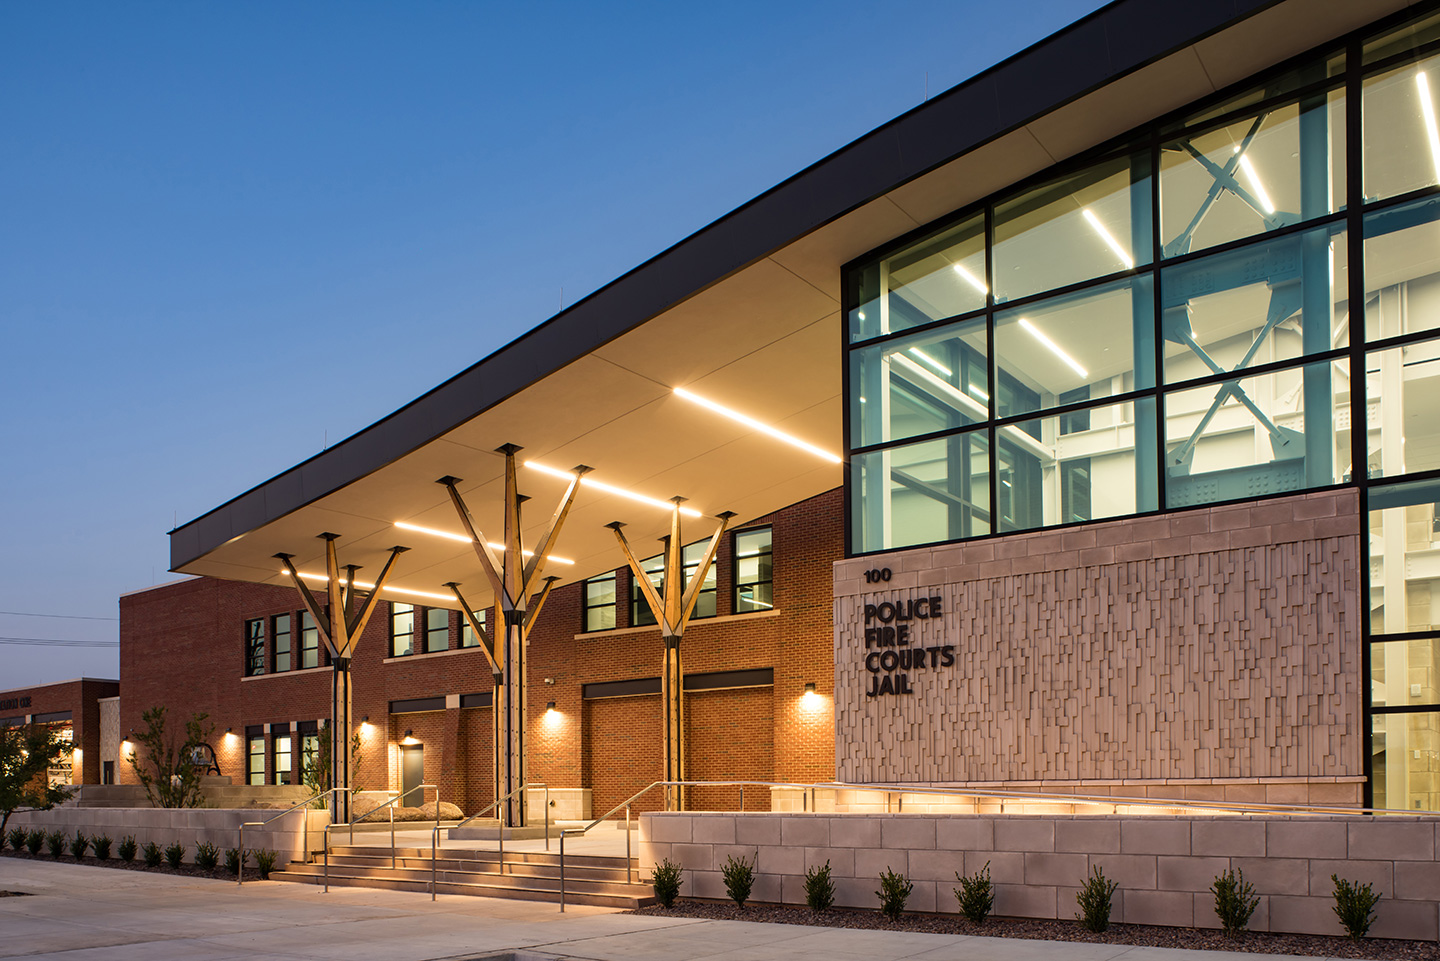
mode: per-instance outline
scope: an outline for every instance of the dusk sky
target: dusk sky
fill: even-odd
[[[1098,8],[1096,0],[898,3],[72,3],[0,1],[0,330],[3,334],[0,499],[0,690],[80,676],[119,677],[116,648],[36,646],[37,638],[116,642],[118,595],[171,580],[167,532],[376,421],[618,276],[859,136]]]

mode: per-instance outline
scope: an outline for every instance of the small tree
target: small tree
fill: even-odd
[[[300,760],[301,783],[309,788],[312,794],[318,794],[331,788],[333,754],[330,723],[327,719],[321,724],[316,741],[316,747],[301,753]],[[350,750],[351,794],[358,792],[358,774],[362,758],[360,733],[356,732],[352,736]],[[319,809],[328,807],[329,797],[321,797],[316,800],[312,806]]]
[[[48,771],[70,747],[70,742],[61,737],[59,731],[49,725],[32,725],[0,729],[0,834],[4,831],[10,815],[20,807],[47,810],[68,799],[69,788],[48,785]]]
[[[208,714],[195,714],[185,723],[183,741],[177,732],[166,730],[166,707],[156,705],[141,715],[147,729],[135,735],[135,740],[144,748],[142,757],[132,751],[126,758],[145,790],[152,805],[158,808],[192,808],[201,806],[204,801],[200,780],[205,768],[194,763],[195,750],[206,745],[213,730],[213,724],[205,724]]]

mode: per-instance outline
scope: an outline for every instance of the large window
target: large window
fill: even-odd
[[[478,646],[480,642],[474,630],[471,626],[468,618],[461,617],[459,644],[460,648],[469,648]],[[482,630],[487,630],[487,617],[488,609],[483,608],[474,612],[475,618],[478,622]]]
[[[245,651],[244,672],[246,676],[251,676],[264,674],[266,669],[265,624],[263,619],[252,619],[246,621],[244,626],[245,640]]]
[[[266,784],[265,747],[265,739],[262,734],[250,733],[247,737],[248,744],[246,773],[246,783],[250,785],[262,785]]]
[[[1367,690],[1371,803],[1411,811],[1440,807],[1440,115],[1440,16],[1432,12],[1400,26],[1353,37],[1242,90],[1184,110],[1077,164],[1056,169],[863,258],[847,269],[844,283],[851,553],[863,553],[1341,485],[1356,486],[1369,513],[1360,583],[1371,674]]]
[[[716,599],[717,580],[715,567],[712,563],[706,573],[705,579],[691,615],[692,619],[713,617],[717,614]],[[688,589],[709,546],[707,540],[687,545],[682,551],[682,590]],[[657,621],[638,583],[632,577],[631,602],[631,626],[656,625]],[[640,565],[663,598],[664,586],[664,555],[660,554],[643,560]]]
[[[390,625],[390,656],[406,656],[414,653],[414,610],[413,605],[391,602]]]
[[[586,580],[584,588],[584,600],[583,631],[609,630],[616,627],[616,604],[617,576],[615,572]]]
[[[734,536],[734,610],[736,614],[774,609],[773,591],[772,530],[769,526],[739,531]]]
[[[291,734],[274,734],[272,741],[273,764],[272,769],[274,784],[279,785],[296,783],[292,780],[293,740]]]
[[[425,649],[427,653],[447,650],[449,646],[450,618],[450,613],[447,609],[428,608],[425,615]]]
[[[319,635],[317,626],[313,617],[307,612],[302,612],[300,616],[301,625],[299,657],[299,667],[304,669],[319,667]]]
[[[284,614],[273,618],[272,626],[273,646],[273,668],[275,672],[282,672],[291,670],[291,644],[292,640],[291,635],[292,615]]]

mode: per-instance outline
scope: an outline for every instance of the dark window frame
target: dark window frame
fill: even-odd
[[[244,621],[244,659],[243,668],[244,676],[259,676],[266,674],[267,662],[267,635],[265,618],[251,618]]]
[[[759,525],[735,531],[732,536],[732,600],[734,613],[740,614],[762,613],[767,610],[774,610],[774,525]],[[770,560],[770,576],[768,580],[764,579],[742,581],[740,568],[741,562],[751,556],[768,556]],[[768,584],[770,588],[770,598],[769,607],[742,610],[742,590],[748,588],[752,590],[752,599],[745,602],[751,604],[764,604],[753,600],[753,588],[763,584]],[[742,537],[763,532],[769,532],[769,545],[766,550],[742,557],[740,544]]]
[[[388,615],[388,627],[389,657],[413,656],[415,652],[415,606],[399,602],[390,602],[390,609]],[[397,633],[397,621],[407,615],[409,616],[410,622],[408,631]],[[402,652],[397,649],[397,641],[403,638],[408,641],[409,649]]]

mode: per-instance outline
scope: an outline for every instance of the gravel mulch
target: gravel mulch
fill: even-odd
[[[5,857],[45,862],[82,865],[171,875],[234,881],[235,873],[225,871],[223,863],[212,871],[203,869],[191,863],[183,863],[177,870],[165,863],[153,868],[147,867],[139,854],[130,862],[125,862],[113,854],[109,859],[101,860],[90,855],[77,859],[67,853],[56,859],[44,852],[34,856],[26,850],[17,851],[8,849],[0,853]],[[245,866],[245,879],[250,880],[259,880],[259,874],[252,859]],[[277,862],[276,871],[281,867]]]
[[[744,921],[894,931],[1045,940],[1320,957],[1368,959],[1375,961],[1415,961],[1440,959],[1440,946],[1430,942],[1370,938],[1356,943],[1344,937],[1246,932],[1233,939],[1216,930],[1142,925],[1114,924],[1103,934],[1088,932],[1077,921],[993,918],[977,926],[956,915],[905,914],[897,923],[886,919],[876,911],[833,909],[824,913],[797,906],[751,904],[742,910],[729,903],[681,898],[670,910],[655,905],[629,912],[636,915]]]

